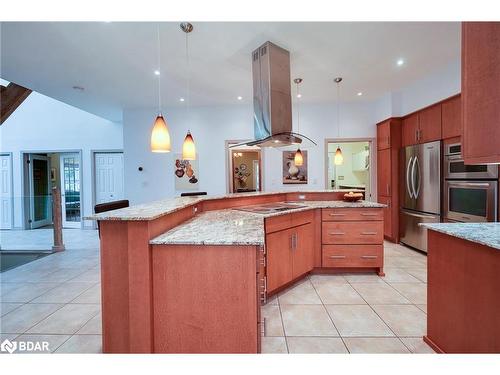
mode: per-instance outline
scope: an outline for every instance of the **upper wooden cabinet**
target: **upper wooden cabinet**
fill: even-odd
[[[410,145],[417,144],[418,142],[417,134],[419,129],[419,117],[417,112],[402,120],[402,147]]]
[[[500,163],[500,22],[463,22],[462,27],[462,130],[462,155],[466,164],[495,163]]]
[[[390,148],[391,144],[390,131],[390,121],[392,120],[388,120],[384,122],[377,125],[377,149],[380,150]]]
[[[442,103],[442,138],[445,139],[461,136],[462,127],[461,110],[461,96],[459,95],[448,100]]]
[[[418,144],[439,140],[441,139],[441,103],[427,108],[419,112],[418,116],[419,118],[419,128],[417,134],[417,142]]]
[[[391,151],[389,148],[384,150],[378,150],[377,155],[377,177],[378,195],[391,196],[392,189],[391,178],[391,174],[392,170],[391,166]]]

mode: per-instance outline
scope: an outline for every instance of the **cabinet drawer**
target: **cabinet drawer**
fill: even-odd
[[[322,248],[322,267],[383,267],[383,245],[324,245]]]
[[[265,219],[265,232],[270,233],[282,230],[301,225],[307,224],[312,222],[314,217],[314,211],[313,209],[302,212],[284,214],[284,215],[270,217]]]
[[[322,209],[322,221],[383,221],[383,210],[380,208],[335,208],[333,209]]]
[[[322,244],[383,244],[383,221],[367,221],[363,222],[322,222]]]

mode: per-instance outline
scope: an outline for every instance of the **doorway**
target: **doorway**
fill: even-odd
[[[243,146],[239,147],[229,148],[232,143],[227,142],[228,172],[228,192],[231,193],[254,192],[262,191],[262,160],[261,149],[258,147]],[[234,142],[235,144],[240,142]]]
[[[12,154],[8,153],[4,154],[0,154],[0,229],[12,229],[13,223],[13,195],[12,160]]]
[[[340,142],[333,140],[325,140],[326,160],[326,188],[330,190],[337,189],[355,189],[365,191],[365,200],[371,200],[373,183],[372,178],[372,143],[372,139],[354,139],[352,140],[343,140]],[[341,165],[336,165],[334,161],[336,151],[339,146],[342,152],[343,160]]]
[[[54,157],[59,156],[60,183],[62,215],[62,224],[63,228],[81,228],[81,191],[80,168],[80,158],[78,153],[62,153]]]
[[[124,173],[123,152],[94,152],[94,204],[106,203],[109,202],[124,199]]]

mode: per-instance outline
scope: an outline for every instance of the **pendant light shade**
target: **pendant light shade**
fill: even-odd
[[[157,153],[166,153],[171,151],[171,142],[168,127],[162,115],[160,113],[156,118],[152,131],[151,136],[151,151]]]
[[[196,150],[194,140],[189,130],[184,140],[182,151],[182,159],[185,160],[195,160],[196,158]]]
[[[303,157],[303,155],[299,147],[295,153],[294,160],[294,164],[297,166],[302,166],[304,162]]]
[[[335,153],[334,160],[334,164],[337,165],[342,165],[343,163],[343,157],[342,152],[339,146],[338,147]]]

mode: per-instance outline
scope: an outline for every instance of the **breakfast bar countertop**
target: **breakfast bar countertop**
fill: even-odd
[[[455,237],[480,244],[499,250],[500,250],[500,223],[496,222],[490,222],[486,223],[426,223],[421,225],[426,228]]]
[[[264,219],[267,217],[277,216],[321,208],[382,208],[386,206],[379,203],[361,200],[357,202],[335,201],[300,201],[300,208],[263,214],[257,213],[246,212],[235,209],[227,209],[204,212],[151,240],[149,244],[156,245],[258,245],[264,245],[265,236],[264,225]]]

